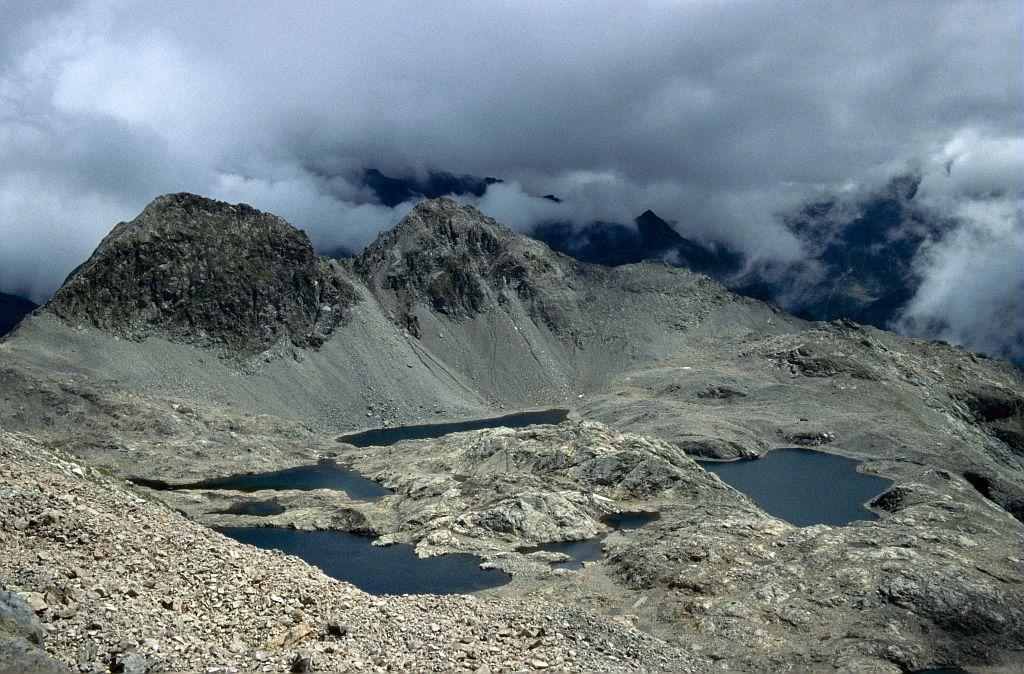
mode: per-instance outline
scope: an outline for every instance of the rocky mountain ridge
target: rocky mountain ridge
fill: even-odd
[[[785,263],[760,263],[718,240],[687,238],[649,209],[627,223],[596,221],[582,223],[554,220],[537,223],[527,234],[556,250],[588,263],[616,266],[650,260],[660,260],[711,276],[739,294],[778,303],[789,312],[809,320],[832,320],[847,318],[883,329],[894,329],[921,282],[915,266],[919,252],[957,229],[957,222],[922,205],[915,197],[922,177],[911,173],[895,176],[877,189],[853,199],[839,195],[827,196],[783,215],[783,224],[801,245],[801,257]],[[367,171],[376,181],[367,182],[382,203],[391,206],[425,197],[472,194],[480,198],[496,180],[431,172],[426,183],[407,177],[389,177],[373,169]],[[561,203],[554,195],[545,195],[548,200]]]
[[[339,263],[314,255],[305,238],[276,217],[196,197],[173,195],[156,200],[132,225],[120,225],[45,307],[5,344],[5,359],[30,381],[37,369],[118,380],[130,390],[277,416],[335,431],[446,416],[487,416],[508,407],[568,406],[614,427],[665,438],[698,455],[722,458],[758,455],[779,444],[821,437],[844,453],[862,458],[897,457],[954,468],[1008,510],[1019,515],[1024,492],[1021,474],[1022,375],[1012,366],[940,344],[918,342],[850,323],[812,324],[787,316],[770,305],[734,295],[706,277],[656,262],[610,268],[580,263],[517,234],[471,208],[446,199],[423,203],[357,257]],[[283,283],[288,292],[252,314],[253,302]],[[147,280],[141,288],[120,278],[106,285],[113,268]],[[327,313],[315,289],[326,287],[338,308]],[[714,387],[740,391],[746,397],[701,396]],[[223,358],[224,351],[247,357],[248,371]],[[163,308],[153,288],[177,289]],[[249,257],[250,273],[234,274],[238,260]],[[254,253],[243,252],[248,231],[257,243]]]
[[[315,253],[307,237],[281,219],[241,204],[235,206],[187,194],[172,194],[154,200],[137,218],[114,228],[86,263],[75,269],[45,307],[68,323],[86,323],[132,339],[159,333],[181,341],[224,345],[246,352],[259,352],[283,338],[298,346],[317,347],[345,316],[356,295],[338,268]]]

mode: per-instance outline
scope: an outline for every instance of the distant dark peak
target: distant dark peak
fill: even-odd
[[[46,308],[71,324],[86,324],[136,340],[155,334],[171,340],[207,345],[220,344],[242,352],[260,352],[283,338],[298,346],[319,346],[336,325],[345,319],[348,307],[356,301],[356,293],[332,262],[316,254],[307,236],[281,218],[243,204],[234,205],[189,194],[171,194],[156,198],[132,221],[118,224],[87,261],[72,272]]]
[[[542,197],[542,198],[546,199],[555,203],[562,203],[563,200],[559,198],[552,194],[547,194]]]
[[[381,204],[392,207],[404,202],[425,198],[430,199],[451,195],[460,196],[470,194],[477,197],[483,196],[489,186],[503,182],[499,179],[490,177],[482,178],[466,174],[458,175],[446,172],[429,172],[424,180],[410,176],[394,177],[388,176],[376,169],[371,168],[364,171],[360,181],[374,192]]]
[[[895,197],[902,200],[907,201],[913,200],[919,188],[922,178],[920,175],[914,174],[901,176],[892,179],[887,186],[888,191]]]
[[[682,237],[670,224],[648,209],[634,220],[635,228],[624,224],[595,221],[578,228],[567,222],[545,222],[534,228],[532,235],[552,248],[582,261],[607,266],[616,266],[650,260],[662,260],[723,279],[738,272],[743,266],[743,255],[725,247],[708,246]]]
[[[651,253],[669,248],[682,242],[683,238],[665,221],[650,210],[647,210],[635,219],[643,244]]]
[[[38,307],[35,303],[21,296],[0,292],[0,337],[2,337],[10,332],[27,315]]]

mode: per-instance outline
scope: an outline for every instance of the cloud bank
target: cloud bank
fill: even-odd
[[[821,195],[866,193],[908,169],[922,174],[921,199],[961,223],[956,231],[928,245],[916,263],[923,282],[900,327],[912,333],[954,339],[981,348],[1006,351],[1006,333],[984,327],[1005,307],[1019,302],[1021,218],[1021,9],[1018,2],[726,2],[550,3],[120,2],[111,0],[13,3],[0,27],[0,289],[44,299],[117,221],[130,218],[158,193],[191,191],[276,212],[307,231],[319,248],[360,247],[404,215],[411,204],[383,207],[357,177],[370,166],[391,175],[425,175],[430,169],[503,178],[473,203],[521,230],[545,219],[626,221],[651,208],[691,238],[723,241],[758,259],[776,262],[800,259],[802,245],[782,224],[784,214]],[[991,264],[963,263],[967,255],[993,260]],[[538,197],[550,192],[564,199],[561,205]]]

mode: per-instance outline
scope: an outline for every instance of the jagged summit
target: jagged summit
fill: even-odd
[[[424,298],[435,310],[448,315],[472,315],[479,312],[489,299],[495,299],[502,290],[509,289],[524,298],[531,296],[533,286],[557,271],[554,264],[557,255],[544,245],[520,235],[472,207],[447,198],[440,198],[418,204],[396,227],[382,233],[377,240],[354,258],[354,269],[371,288],[397,291],[402,302],[407,305]]]
[[[569,222],[545,222],[534,228],[532,235],[552,248],[585,262],[607,266],[618,266],[640,262],[660,260],[720,279],[731,276],[743,267],[743,255],[724,246],[703,243],[683,237],[667,222],[649,209],[635,219],[631,225],[609,222],[595,221],[581,227]]]
[[[186,192],[160,195],[151,201],[136,218],[130,221],[118,223],[104,239],[98,248],[98,252],[115,240],[129,238],[142,239],[160,232],[166,233],[176,230],[184,232],[195,228],[203,216],[225,218],[222,224],[243,227],[254,221],[259,221],[261,226],[276,230],[283,237],[293,236],[309,242],[304,233],[294,228],[283,219],[275,215],[260,211],[247,204],[233,204]]]
[[[426,243],[439,242],[463,246],[478,252],[494,252],[499,241],[509,241],[517,237],[513,231],[492,218],[485,215],[472,206],[462,204],[452,199],[444,197],[420,203],[392,229],[382,232],[376,241],[368,247],[360,257],[370,257],[384,249],[397,247],[403,250]]]
[[[71,324],[88,324],[135,339],[157,334],[178,341],[220,344],[245,352],[258,352],[284,338],[299,346],[318,346],[341,320],[356,294],[333,263],[316,254],[307,236],[279,217],[242,204],[234,205],[186,193],[158,196],[134,220],[118,224],[86,262],[71,273],[46,308]]]

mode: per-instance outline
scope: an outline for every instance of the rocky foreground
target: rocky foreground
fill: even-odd
[[[568,668],[593,671],[626,668],[686,670],[694,667],[691,657],[653,637],[582,610],[554,603],[461,596],[374,597],[330,578],[296,558],[244,546],[187,519],[130,488],[125,482],[79,464],[23,436],[0,432],[0,577],[25,600],[42,622],[42,634],[33,635],[30,645],[42,641],[48,654],[78,671],[189,670],[194,671],[419,670],[510,670]],[[39,658],[30,646],[26,657]]]
[[[900,672],[951,664],[1006,663],[1024,642],[1024,531],[1015,518],[978,493],[968,481],[947,471],[919,467],[869,503],[878,517],[845,525],[797,527],[771,516],[668,442],[615,431],[597,422],[568,421],[557,426],[488,429],[400,443],[392,447],[340,448],[335,456],[396,492],[377,501],[355,501],[338,492],[265,491],[250,493],[210,490],[159,492],[159,497],[211,525],[349,529],[415,545],[420,555],[470,551],[514,575],[511,584],[488,591],[491,596],[529,597],[554,603],[567,601],[609,612],[688,652],[698,668],[717,667],[742,671],[818,670]],[[605,558],[574,572],[551,568],[552,554],[519,550],[523,544],[584,539],[604,535]],[[657,511],[661,517],[637,530],[609,532],[601,516],[618,511]],[[221,514],[227,502],[273,498],[285,511],[270,518]]]
[[[899,672],[952,663],[984,665],[984,671],[1013,671],[1015,652],[1024,641],[1024,537],[1016,520],[949,473],[927,470],[878,496],[871,505],[883,516],[878,522],[798,528],[771,517],[667,443],[615,432],[591,421],[516,430],[490,429],[407,443],[392,449],[346,450],[340,454],[392,486],[397,493],[375,502],[359,502],[325,492],[277,492],[276,497],[288,506],[278,526],[354,528],[417,544],[421,555],[471,549],[514,575],[511,583],[479,595],[376,597],[328,577],[299,559],[242,545],[171,509],[151,493],[78,461],[22,434],[0,432],[0,575],[13,594],[0,594],[0,617],[5,617],[0,654],[7,667],[45,671],[240,671],[604,669]],[[583,538],[601,533],[600,515],[620,509],[658,509],[663,517],[641,529],[608,535],[605,560],[576,571],[550,569],[551,553],[518,552],[521,542]],[[207,523],[258,525],[260,518],[208,514],[226,498],[262,498],[262,493],[162,492],[158,495]],[[337,517],[351,512],[349,527]]]

